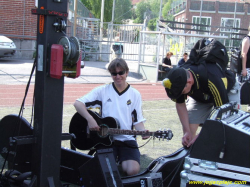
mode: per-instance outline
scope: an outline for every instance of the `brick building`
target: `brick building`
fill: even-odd
[[[175,24],[175,27],[183,28],[177,32],[183,32],[184,28],[192,33],[197,33],[194,29],[201,30],[199,33],[208,33],[216,35],[225,35],[232,39],[238,40],[248,33],[247,29],[249,25],[250,19],[250,7],[249,0],[195,0],[178,0],[173,2],[172,8],[169,12],[169,14],[173,15],[175,22],[190,23],[188,24]],[[194,24],[201,24],[197,25]]]
[[[35,46],[37,26],[37,16],[31,14],[31,9],[35,8],[36,7],[35,2],[35,0],[19,0],[13,1],[5,0],[1,0],[0,3],[0,17],[1,23],[0,30],[0,34],[4,35],[12,39],[15,43],[17,47],[16,57],[20,57],[21,54],[21,56],[30,58],[30,56],[31,58],[34,50],[35,50]]]
[[[37,15],[31,14],[31,9],[37,8],[38,4],[38,0],[1,0],[0,3],[0,34],[8,37],[12,39],[15,43],[17,47],[17,51],[16,52],[15,57],[28,58],[32,58],[34,53],[36,49],[37,23]],[[74,4],[76,0],[68,0],[68,11],[67,34],[74,35],[72,30],[74,21]],[[77,15],[79,17],[94,17],[92,13],[78,0]]]

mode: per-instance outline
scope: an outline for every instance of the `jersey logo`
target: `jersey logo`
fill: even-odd
[[[127,101],[127,105],[130,105],[131,104],[131,100],[130,99]]]
[[[110,98],[106,101],[108,102],[112,102],[112,100]]]

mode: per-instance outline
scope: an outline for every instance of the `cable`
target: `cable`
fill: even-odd
[[[224,157],[226,146],[226,134],[225,130],[226,132],[225,128],[225,124],[221,122],[223,121],[220,120],[219,122],[222,124],[223,130],[224,140],[222,149],[219,155],[219,158],[221,159],[225,158]]]
[[[71,50],[69,59],[73,59],[76,55],[77,51],[77,47],[74,41],[70,39],[69,39],[71,47]]]

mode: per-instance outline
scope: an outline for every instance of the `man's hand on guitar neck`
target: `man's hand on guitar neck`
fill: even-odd
[[[149,138],[151,136],[146,135],[142,135],[142,139],[145,140]],[[149,130],[145,130],[145,133],[149,132],[147,131]]]
[[[139,131],[145,131],[145,134],[147,134],[148,130],[146,130],[144,124],[141,122],[135,125],[135,129]],[[141,135],[143,140],[147,139],[151,136],[146,135]]]

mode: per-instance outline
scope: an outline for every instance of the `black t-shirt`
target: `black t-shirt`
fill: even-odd
[[[192,74],[194,79],[194,83],[189,93],[185,95],[181,95],[178,99],[174,100],[175,99],[172,100],[178,103],[184,103],[188,96],[192,97],[194,99],[199,102],[204,103],[213,103],[215,107],[216,106],[220,106],[224,104],[229,102],[227,92],[228,94],[227,88],[229,87],[231,88],[233,83],[227,78],[225,72],[221,71],[217,65],[213,64],[207,63],[208,83],[208,93],[203,90],[207,90],[202,87],[205,86],[200,84],[199,76],[198,67],[197,65],[192,65],[191,64],[189,68],[187,68]]]
[[[165,58],[164,57],[163,63],[167,65],[170,65],[171,67],[171,59]]]

